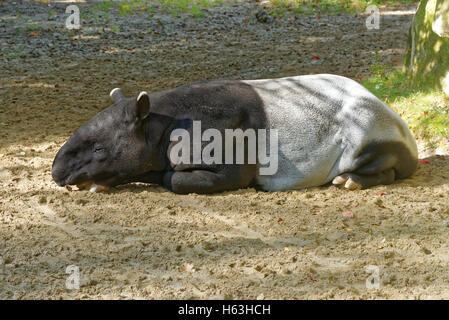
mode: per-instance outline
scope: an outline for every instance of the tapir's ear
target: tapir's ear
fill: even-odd
[[[117,102],[124,98],[126,98],[125,97],[120,88],[116,88],[112,90],[111,89],[110,96],[113,101],[113,102]]]
[[[142,91],[137,98],[136,109],[136,115],[138,119],[143,119],[147,117],[150,111],[150,99],[148,93],[144,91]]]

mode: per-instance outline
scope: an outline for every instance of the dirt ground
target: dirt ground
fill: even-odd
[[[79,126],[110,103],[108,95],[112,88],[121,87],[128,96],[137,95],[141,90],[156,91],[198,80],[220,78],[249,79],[324,72],[345,75],[358,80],[369,75],[369,66],[375,63],[399,64],[406,45],[408,27],[413,16],[413,8],[384,9],[379,30],[366,30],[364,17],[351,15],[284,17],[267,24],[257,22],[254,16],[261,4],[249,3],[206,10],[203,18],[193,18],[184,13],[178,18],[165,14],[121,16],[113,10],[108,18],[84,19],[80,30],[70,32],[64,27],[66,3],[40,3],[4,0],[0,5],[0,266],[0,299],[313,299],[410,299],[449,298],[449,181],[449,157],[421,147],[421,160],[425,160],[412,178],[387,186],[352,192],[330,186],[294,191],[266,193],[247,189],[212,195],[175,195],[158,186],[136,184],[121,186],[109,193],[94,193],[60,188],[51,179],[51,163],[58,149]],[[79,267],[80,289],[68,290],[66,268],[71,265]],[[379,267],[379,289],[368,289],[366,285],[370,264]],[[95,3],[80,3],[81,12],[89,12]]]

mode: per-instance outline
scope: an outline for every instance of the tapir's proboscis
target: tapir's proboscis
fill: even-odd
[[[336,75],[320,74],[273,79],[255,80],[219,80],[198,82],[164,91],[151,93],[141,92],[137,98],[126,98],[118,87],[110,92],[113,104],[96,115],[77,130],[61,148],[54,159],[52,170],[53,179],[59,185],[92,185],[96,188],[106,188],[133,182],[141,182],[161,185],[176,193],[212,193],[248,187],[269,191],[296,189],[324,185],[331,182],[349,190],[361,189],[380,184],[390,184],[399,179],[405,179],[413,174],[417,166],[417,148],[415,140],[407,125],[398,114],[356,81]],[[247,161],[234,163],[222,162],[173,162],[169,153],[179,142],[170,138],[175,129],[183,129],[192,134],[194,123],[201,121],[201,130],[214,129],[224,133],[226,129],[258,130],[277,130],[277,167],[273,174],[265,175],[260,174],[261,163]],[[191,154],[196,148],[192,147],[187,149]],[[202,147],[210,142],[201,140]]]

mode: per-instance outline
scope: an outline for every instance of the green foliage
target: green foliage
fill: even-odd
[[[8,52],[5,54],[9,57],[14,59],[19,57],[22,53],[23,52],[19,50],[17,51]]]
[[[444,13],[444,17],[449,15],[449,0],[442,1],[430,0],[422,0],[420,3],[412,23],[409,34],[408,49],[405,58],[405,67],[414,84],[419,85],[433,86],[435,88],[443,88],[449,97],[449,83],[445,84],[449,79],[449,59],[447,58],[449,54],[449,37],[441,37],[432,29],[432,24],[437,16],[437,4],[445,3],[447,12]]]
[[[55,11],[49,11],[48,14],[48,18],[52,18],[50,17],[57,15],[57,12]]]
[[[203,9],[242,1],[247,2],[252,0],[119,0],[115,1],[106,1],[96,4],[90,12],[94,15],[99,12],[108,12],[115,8],[120,16],[130,15],[144,13],[153,13],[156,11],[168,13],[174,17],[178,17],[182,14],[188,14],[196,18],[203,17],[204,14]],[[270,14],[275,16],[289,14],[287,13],[301,14],[330,13],[330,14],[343,12],[350,13],[362,12],[367,6],[372,4],[381,5],[392,5],[400,3],[412,3],[416,0],[270,0],[268,4],[268,10]]]
[[[363,83],[368,89],[399,113],[404,120],[408,123],[415,136],[420,138],[434,145],[449,137],[449,100],[442,91],[427,87],[413,85],[408,75],[402,71],[391,67],[378,64],[372,67],[373,75]]]
[[[42,29],[38,24],[34,23],[30,24],[29,23],[26,27],[26,31],[36,31]]]
[[[121,29],[117,26],[113,25],[110,27],[113,32],[119,32],[120,30]]]
[[[349,13],[359,13],[365,10],[370,5],[392,5],[400,3],[412,3],[417,1],[411,0],[270,0],[269,4],[270,6],[270,15],[282,15],[288,12],[291,12],[297,14],[307,14],[324,13],[335,14],[344,12]]]
[[[101,11],[106,12],[110,11],[111,7],[112,9],[114,5],[115,7],[115,3],[111,1],[107,2],[101,2],[95,5],[93,11]]]
[[[204,13],[202,9],[214,7],[226,3],[232,3],[239,0],[152,0],[119,0],[117,1],[106,1],[96,4],[90,11],[89,18],[95,18],[95,15],[102,13],[104,18],[106,13],[115,8],[120,16],[133,15],[143,13],[153,14],[157,11],[167,13],[174,17],[178,17],[182,14],[188,14],[196,18],[203,17]]]
[[[195,18],[199,18],[203,16],[203,13],[200,6],[199,5],[195,5],[190,8],[190,12]]]

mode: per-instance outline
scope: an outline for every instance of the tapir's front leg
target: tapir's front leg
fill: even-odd
[[[148,183],[162,185],[165,172],[161,171],[151,171],[144,173],[129,179],[120,183],[121,184],[136,182]]]
[[[170,190],[176,193],[183,194],[194,193],[203,194],[212,193],[235,189],[248,187],[255,176],[257,168],[255,165],[230,165],[217,172],[208,171],[207,168],[203,169],[197,169],[190,171],[169,171],[164,176],[163,185]]]

